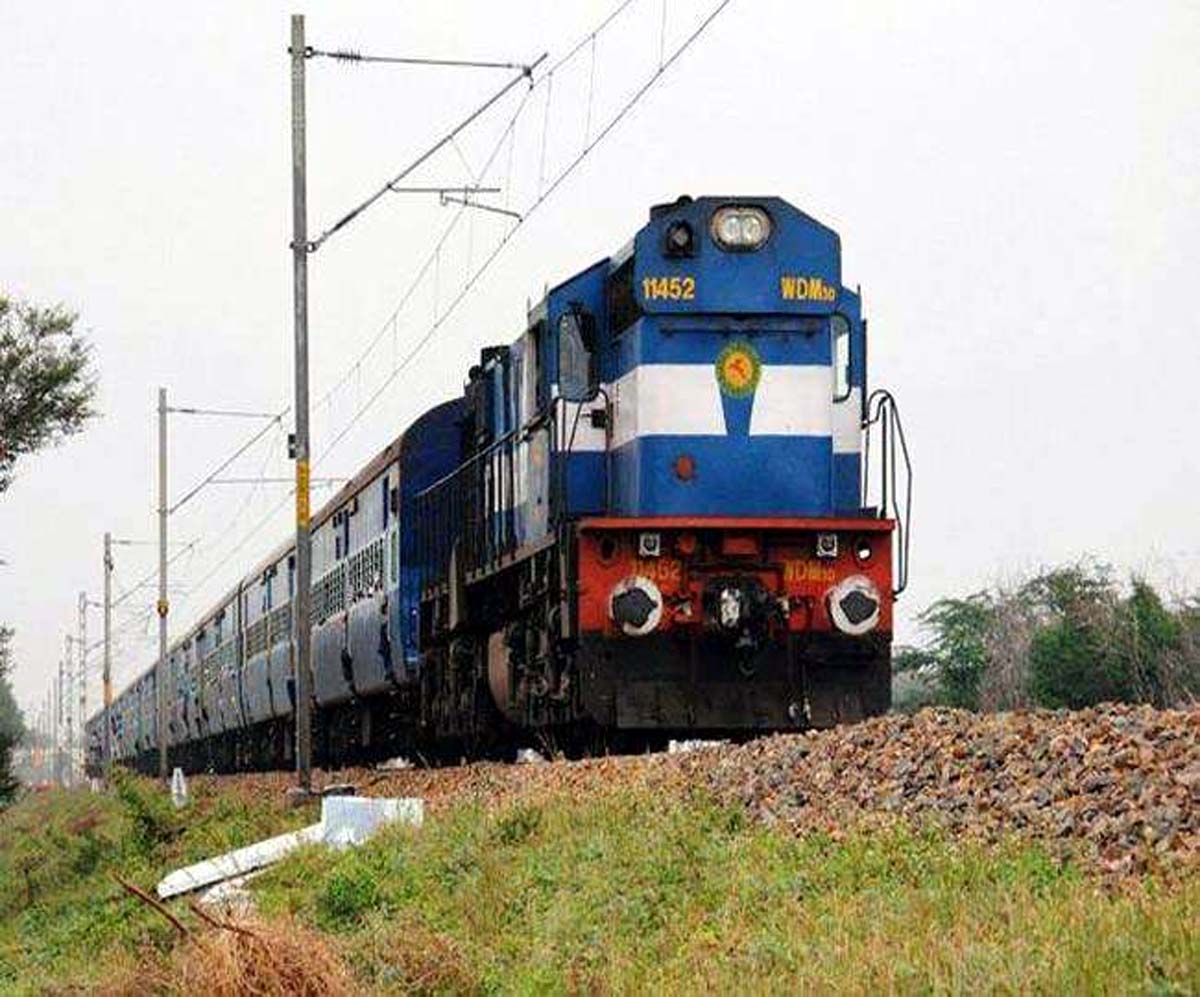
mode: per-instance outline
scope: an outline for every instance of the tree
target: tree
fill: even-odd
[[[1104,565],[1088,561],[1043,572],[1011,588],[988,589],[965,598],[941,598],[917,618],[930,637],[922,648],[898,648],[894,660],[902,709],[934,704],[989,710],[1018,708],[1028,706],[1079,708],[1106,701],[1143,702],[1162,707],[1195,702],[1200,695],[1200,604],[1194,601],[1169,609],[1150,584],[1135,576],[1124,589]]]
[[[990,593],[980,592],[963,599],[946,598],[940,600],[924,611],[919,618],[921,625],[933,631],[934,637],[929,653],[937,668],[940,688],[946,705],[971,709],[978,707],[980,681],[987,663],[986,637],[996,609]]]
[[[96,381],[90,365],[90,347],[74,328],[78,316],[59,306],[39,307],[0,295],[0,494],[10,485],[17,460],[77,433],[94,413]]]
[[[0,807],[10,801],[15,794],[18,785],[11,771],[12,751],[24,736],[24,724],[22,715],[18,707],[8,678],[12,663],[11,643],[13,631],[10,627],[0,626]]]
[[[1041,625],[1033,637],[1030,648],[1030,679],[1035,699],[1041,706],[1079,708],[1105,701],[1131,701],[1135,699],[1129,657],[1123,652],[1127,625],[1119,592],[1109,570],[1105,566],[1082,564],[1052,570],[1035,577],[1024,587],[1040,610]]]

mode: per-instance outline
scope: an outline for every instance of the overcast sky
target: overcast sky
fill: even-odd
[[[455,393],[478,347],[516,337],[528,298],[620,247],[644,221],[649,204],[683,194],[777,193],[842,234],[845,281],[861,285],[870,324],[872,385],[891,387],[899,399],[916,465],[912,574],[897,639],[914,640],[913,614],[932,599],[1089,554],[1180,592],[1200,590],[1196,381],[1200,366],[1200,324],[1194,299],[1200,230],[1200,6],[1193,2],[810,3],[735,0],[525,221],[453,312],[448,307],[513,222],[410,195],[392,195],[312,256],[312,372],[317,476],[347,476],[426,407]],[[0,6],[0,289],[13,296],[73,307],[95,345],[102,417],[66,445],[23,462],[0,510],[0,620],[17,628],[16,688],[23,704],[40,702],[75,622],[78,592],[100,597],[102,532],[138,542],[155,539],[155,396],[163,384],[174,404],[277,412],[291,397],[290,148],[286,40],[290,7],[267,3],[43,3]],[[616,22],[531,94],[519,87],[412,182],[494,182],[506,189],[494,202],[525,213],[716,2],[667,0],[664,38],[662,0],[635,0]],[[504,83],[505,72],[354,66],[309,62],[310,226],[318,232]],[[602,21],[616,2],[447,2],[307,3],[309,44],[392,54],[527,61],[545,52],[558,59]],[[287,485],[207,488],[172,517],[173,540],[196,542],[174,562],[173,630],[182,629],[288,530]],[[117,548],[117,685],[153,661],[152,588],[133,589],[155,566],[153,546]],[[258,427],[255,422],[173,416],[170,431],[173,502]],[[228,475],[290,477],[280,431],[271,430]],[[100,613],[89,609],[89,639],[100,636]],[[456,226],[433,257],[433,244],[451,221]]]

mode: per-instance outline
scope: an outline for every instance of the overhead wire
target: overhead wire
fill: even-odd
[[[521,82],[531,78],[532,71],[547,57],[545,53],[529,66],[523,68],[522,72],[512,78],[485,102],[473,111],[448,133],[401,170],[397,175],[349,211],[309,243],[309,251],[316,250],[335,234],[351,222],[393,189],[402,180],[431,158]]]
[[[262,490],[262,481],[258,480],[250,488],[225,527],[205,547],[206,551],[210,548],[220,551],[222,542],[235,531],[237,524],[246,512],[253,501]],[[203,592],[204,586],[229,560],[228,554],[191,586],[192,592],[197,594]],[[268,466],[277,456],[282,440],[277,438],[264,457],[255,478],[262,479]],[[272,508],[271,515],[281,507],[289,496],[285,496],[283,500]],[[248,536],[259,530],[263,524],[258,525],[253,528]],[[295,493],[293,488],[288,495]],[[245,544],[239,544],[238,549]]]
[[[271,422],[249,440],[237,448],[232,457],[223,462],[221,466],[208,475],[202,483],[192,490],[188,497],[197,492],[248,450],[273,428],[278,428],[281,419],[289,409],[285,409],[279,413],[270,416]],[[120,594],[110,605],[116,609],[138,591],[154,583],[160,569],[155,568],[129,587],[119,586],[122,590]],[[204,538],[198,538],[188,542],[166,561],[169,567],[186,555],[193,554]],[[137,623],[146,623],[152,617],[156,607],[152,605],[148,611],[142,611],[132,620]],[[231,519],[236,522],[259,487],[255,485],[250,495],[243,502]],[[265,470],[266,464],[275,454],[278,449],[279,439],[269,453],[260,470]],[[128,624],[123,627],[114,628],[113,634],[127,632],[132,624]],[[184,591],[183,599],[196,590],[194,586],[189,590]],[[89,650],[103,644],[103,639],[90,646]],[[186,501],[186,497],[174,506],[175,510]]]
[[[648,91],[732,1],[722,0],[676,48],[664,59],[666,12],[664,3],[659,66],[594,137],[589,137],[596,69],[595,50],[597,37],[637,0],[623,0],[595,28],[584,36],[535,81],[531,71],[547,57],[543,55],[525,71],[511,80],[434,145],[310,243],[310,249],[316,249],[444,147],[451,144],[468,173],[476,183],[486,176],[506,141],[509,147],[507,174],[510,182],[516,127],[533,91],[544,82],[547,87],[546,121],[543,128],[548,128],[548,115],[554,72],[567,64],[585,46],[591,45],[592,60],[589,71],[589,89],[584,145],[579,154],[545,184],[544,168],[545,130],[537,196],[527,211],[514,217],[514,222],[439,314],[436,304],[432,323],[387,374],[383,382],[358,407],[314,460],[314,465],[323,462],[374,405],[399,374],[418,356],[485,274],[524,223],[551,196],[603,139],[619,124]],[[478,175],[471,168],[456,139],[468,127],[525,78],[531,84]],[[477,204],[461,203],[392,312],[349,369],[318,399],[317,406],[328,404],[337,390],[352,376],[391,328],[394,337],[396,320],[431,269],[440,263],[440,252],[466,212]],[[258,520],[191,588],[197,594],[294,497],[293,487]],[[290,404],[273,417],[270,424],[237,449],[234,454],[192,488],[171,510],[179,508],[257,442],[291,410]],[[231,520],[238,522],[254,495],[250,494]],[[511,183],[505,183],[505,201],[508,205]],[[232,525],[218,537],[218,541],[232,531]]]
[[[240,446],[214,470],[194,486],[180,499],[175,504],[168,507],[167,514],[172,514],[185,504],[214,479],[217,477],[271,430],[280,424],[282,418],[290,409],[289,405],[279,413],[269,417],[271,421]]]
[[[505,194],[505,207],[509,207],[516,128],[521,111],[528,100],[530,93],[552,74],[569,63],[585,45],[591,44],[594,48],[596,38],[638,0],[622,0],[597,26],[583,36],[542,74],[526,93],[518,110],[503,133],[508,138],[509,150],[504,188]],[[355,370],[370,354],[389,330],[394,328],[394,323],[398,315],[418,288],[421,280],[434,261],[434,253],[431,253],[396,305],[364,349],[344,372],[317,400],[314,407],[319,408],[330,403],[333,394],[353,376]],[[459,210],[444,231],[437,244],[440,249],[463,213]],[[487,165],[477,174],[481,178],[487,171]]]
[[[393,310],[389,320],[395,322],[400,312],[418,289],[426,273],[438,263],[441,249],[446,243],[469,206],[462,203],[451,220],[445,227],[440,238],[403,294],[400,302]],[[361,403],[350,419],[316,457],[314,466],[320,464],[345,437],[365,412],[370,409],[383,391],[394,378],[394,373],[369,396],[365,403]],[[480,175],[485,175],[495,161],[529,100],[531,90],[526,92],[510,119],[500,138],[493,147],[482,168]],[[454,305],[439,317],[435,317],[431,330],[436,330],[453,309]],[[359,360],[359,365],[380,340],[382,334],[377,334]],[[412,359],[412,350],[399,362],[399,369],[403,369]]]
[[[370,409],[401,372],[416,358],[462,301],[489,269],[514,235],[528,219],[581,163],[586,157],[625,117],[652,86],[699,37],[732,0],[721,0],[690,35],[686,37],[618,110],[613,117],[567,166],[558,173],[543,191],[539,181],[539,194],[533,203],[512,225],[447,306],[368,398],[354,413],[315,460],[314,466],[322,461]],[[608,24],[634,0],[626,0],[604,23]],[[549,79],[557,67],[563,65],[564,59],[551,68],[538,82]],[[586,41],[577,45],[573,51],[578,51]],[[480,175],[486,176],[486,166]],[[413,291],[411,287],[405,297]]]
[[[400,299],[378,331],[359,354],[354,363],[331,388],[322,395],[318,405],[327,402],[335,391],[343,385],[371,354],[378,345],[387,331],[398,319],[399,315],[420,288],[426,276],[438,265],[441,251],[453,234],[469,206],[458,202],[459,206],[443,229],[438,239],[403,292]],[[500,138],[489,154],[480,173],[481,177],[490,169],[505,141],[515,128],[516,123],[528,102],[531,91],[526,91],[514,112]],[[337,439],[345,438],[343,433]]]
[[[131,587],[127,589],[116,599],[112,601],[111,606],[115,608],[120,605],[135,592],[152,583],[157,577],[160,569],[156,568]],[[189,552],[193,550],[199,541],[194,539],[166,560],[168,565],[172,564]]]

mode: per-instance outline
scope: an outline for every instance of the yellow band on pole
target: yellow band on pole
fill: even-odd
[[[310,521],[310,467],[307,460],[299,460],[296,465],[296,511],[297,525],[307,527]]]

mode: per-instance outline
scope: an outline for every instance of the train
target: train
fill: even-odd
[[[483,348],[459,395],[424,412],[358,472],[312,519],[311,711],[316,762],[328,766],[416,751],[424,757],[503,757],[526,745],[586,753],[676,737],[745,737],[852,722],[890,709],[893,606],[907,579],[911,468],[896,403],[889,391],[868,388],[868,335],[860,290],[843,283],[839,234],[779,197],[685,197],[650,208],[648,220],[625,246],[546,291],[514,341]],[[191,772],[286,767],[295,760],[294,544],[281,544],[169,645],[164,666],[147,668],[85,727],[90,768],[110,762],[154,771],[162,721],[170,762]],[[166,685],[163,716],[156,707],[159,676]]]

